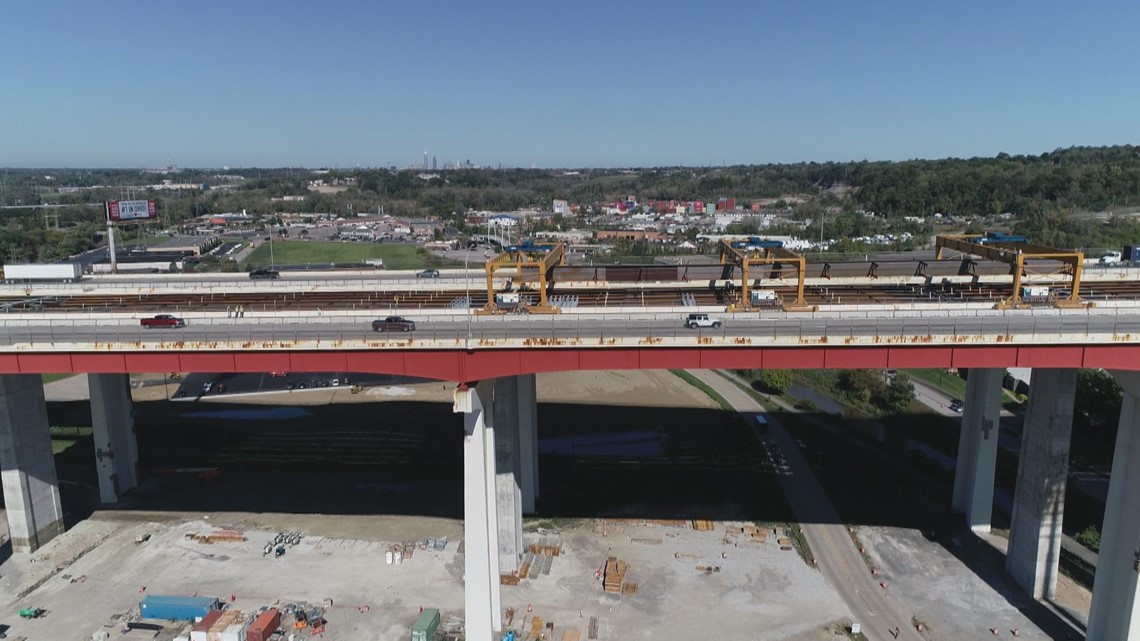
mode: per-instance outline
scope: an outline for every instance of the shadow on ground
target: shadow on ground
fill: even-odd
[[[225,511],[336,514],[401,514],[462,518],[462,420],[448,403],[405,401],[296,407],[156,401],[136,404],[136,425],[144,483],[121,508],[196,513]],[[792,521],[792,513],[778,486],[779,454],[767,451],[741,416],[719,410],[539,403],[539,432],[542,442],[569,442],[571,450],[540,455],[540,514],[552,518],[606,517],[731,519],[764,522]],[[875,426],[857,420],[825,427],[826,416],[780,413],[773,415],[794,434],[845,523],[915,529],[943,546],[1054,639],[1068,639],[1073,629],[1054,612],[1026,597],[1004,574],[1004,556],[976,539],[949,510],[952,474],[919,455],[903,461],[887,450],[893,435],[876,442]],[[86,436],[57,456],[60,478],[70,482],[64,496],[69,522],[82,518],[97,506],[93,442]],[[584,434],[617,436],[637,433],[646,451],[608,451],[594,439],[580,449],[574,439]],[[68,425],[89,414],[85,403],[54,403],[48,408],[53,425]]]

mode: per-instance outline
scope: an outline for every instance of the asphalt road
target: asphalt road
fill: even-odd
[[[768,415],[770,444],[782,452],[786,466],[784,473],[779,475],[779,482],[824,575],[850,609],[854,621],[861,624],[863,634],[872,641],[889,641],[895,638],[889,631],[897,627],[901,633],[897,638],[909,641],[923,641],[911,625],[911,616],[903,614],[900,605],[875,581],[846,530],[844,524],[792,438],[772,416]],[[712,371],[691,371],[728,401],[738,411],[750,416],[766,411],[754,399],[732,383]]]
[[[9,345],[45,342],[89,342],[252,341],[294,341],[305,340],[354,341],[462,340],[469,335],[474,339],[529,339],[676,338],[697,337],[713,341],[746,338],[761,340],[766,337],[826,337],[837,342],[849,337],[1006,336],[1012,334],[1064,334],[1077,343],[1088,333],[1140,334],[1140,316],[1072,314],[1068,315],[946,316],[863,318],[837,317],[798,317],[793,314],[771,318],[739,317],[725,320],[721,328],[688,329],[683,326],[683,314],[669,314],[646,318],[634,315],[580,316],[571,314],[543,316],[413,316],[418,328],[410,333],[375,333],[369,330],[372,316],[339,317],[310,316],[286,318],[260,318],[250,315],[241,319],[192,319],[186,327],[178,329],[144,329],[133,319],[106,319],[77,313],[71,321],[54,321],[46,325],[20,326],[0,318],[0,340]]]

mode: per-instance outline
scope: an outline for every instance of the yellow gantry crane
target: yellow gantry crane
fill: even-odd
[[[753,266],[772,265],[770,277],[782,277],[785,265],[790,265],[796,270],[797,284],[796,297],[794,301],[783,301],[783,308],[787,311],[811,311],[813,307],[806,304],[804,298],[806,263],[804,257],[783,247],[783,241],[751,237],[746,240],[720,239],[720,265],[734,265],[742,270],[741,299],[728,306],[727,312],[748,311],[768,301],[754,300],[751,290],[750,270]]]
[[[490,314],[518,311],[528,313],[545,313],[556,314],[562,312],[559,308],[549,304],[547,290],[552,274],[553,267],[565,264],[565,247],[563,243],[535,243],[529,240],[517,245],[505,246],[503,252],[488,260],[485,266],[487,281],[488,303],[479,313]],[[511,285],[517,285],[519,291],[525,291],[528,282],[524,279],[524,270],[537,270],[537,280],[539,301],[537,305],[527,305]],[[496,270],[512,268],[516,270],[515,275],[507,282],[510,289],[497,295],[494,285],[494,277]]]
[[[1043,297],[1057,307],[1078,307],[1088,305],[1078,297],[1084,256],[1082,252],[1062,250],[1032,243],[1028,237],[1004,234],[999,232],[990,232],[983,234],[936,236],[936,260],[941,260],[945,249],[1010,264],[1013,278],[1013,291],[1011,297],[999,303],[998,308],[1010,308],[1023,307],[1033,301],[1023,294],[1022,280],[1027,260],[1052,260],[1063,264],[1062,273],[1069,275],[1072,283],[1066,296],[1055,297],[1050,294]]]

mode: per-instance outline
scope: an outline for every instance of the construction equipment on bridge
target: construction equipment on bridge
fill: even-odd
[[[535,243],[529,239],[520,244],[504,247],[504,252],[489,259],[485,266],[487,279],[488,303],[479,313],[504,313],[515,311],[530,313],[561,313],[559,308],[549,304],[547,290],[553,268],[565,264],[565,246],[562,242],[548,243]],[[537,270],[537,290],[539,301],[538,305],[530,304],[516,293],[510,293],[514,284],[518,284],[518,290],[524,292],[530,286],[524,278],[524,270]],[[514,267],[517,273],[508,281],[507,293],[496,294],[494,283],[494,275],[497,270]]]
[[[1029,303],[1050,300],[1055,307],[1079,307],[1089,305],[1079,297],[1080,282],[1084,257],[1083,252],[1062,250],[1032,243],[1028,237],[995,232],[981,234],[937,236],[935,260],[941,260],[946,249],[958,252],[965,256],[970,255],[1010,264],[1013,278],[1011,297],[996,305],[1000,309],[1026,307]],[[1071,277],[1071,286],[1058,297],[1042,296],[1040,287],[1022,287],[1022,280],[1026,273],[1027,260],[1047,260],[1061,262],[1063,266],[1060,272]]]
[[[740,267],[742,272],[741,293],[739,300],[729,304],[727,308],[727,312],[750,311],[771,301],[766,292],[761,292],[759,296],[753,296],[751,290],[750,268],[755,265],[772,265],[769,278],[782,278],[785,267],[788,263],[796,270],[797,288],[795,301],[784,301],[783,305],[784,311],[812,311],[813,307],[807,305],[804,299],[804,289],[806,262],[804,257],[783,247],[782,241],[750,236],[747,240],[720,239],[720,264]]]

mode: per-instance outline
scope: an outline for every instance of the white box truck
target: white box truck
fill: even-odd
[[[83,272],[82,265],[66,263],[56,264],[6,264],[3,268],[4,281],[10,283],[16,283],[37,281],[42,282],[70,282],[81,279]]]

